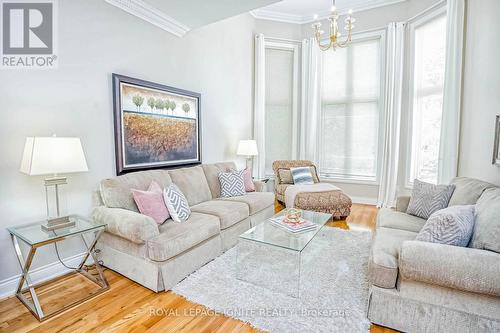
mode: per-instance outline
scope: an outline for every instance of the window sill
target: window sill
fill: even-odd
[[[375,186],[379,186],[379,182],[376,180],[371,180],[355,178],[349,179],[351,178],[344,178],[329,176],[320,175],[320,179],[323,181],[349,184],[368,185]]]

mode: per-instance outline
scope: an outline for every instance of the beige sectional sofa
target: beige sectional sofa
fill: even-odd
[[[427,220],[405,214],[410,197],[400,197],[395,210],[381,209],[378,215],[376,231],[374,235],[369,263],[370,294],[369,298],[368,317],[373,323],[407,332],[500,332],[500,253],[476,248],[462,247],[415,241],[415,237]],[[474,204],[484,195],[495,199],[487,204],[496,206],[496,216],[487,222],[495,225],[498,233],[500,220],[500,189],[491,184],[470,178],[457,178],[452,181],[456,187],[449,205]],[[481,209],[477,204],[476,213]]]
[[[255,182],[257,191],[241,196],[221,199],[218,173],[229,168],[237,168],[232,161],[171,170],[157,170],[136,172],[103,180],[97,197],[99,205],[93,210],[93,218],[97,221],[106,223],[107,227],[96,246],[100,250],[99,257],[105,266],[131,279],[156,292],[169,289],[185,277],[236,244],[240,234],[274,214],[274,193],[263,192],[263,183]],[[178,223],[168,220],[159,227],[152,218],[139,213],[132,196],[131,189],[146,190],[153,179],[163,187],[175,182],[188,200],[192,213],[186,223]]]

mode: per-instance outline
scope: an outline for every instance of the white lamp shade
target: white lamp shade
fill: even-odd
[[[255,156],[259,154],[258,153],[257,144],[255,140],[240,140],[238,146],[237,155],[251,156]]]
[[[26,174],[31,175],[62,174],[67,173],[84,172],[88,171],[88,168],[82,146],[79,138],[75,137],[27,137],[20,169],[20,171]]]

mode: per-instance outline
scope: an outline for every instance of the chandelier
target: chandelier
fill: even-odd
[[[352,17],[353,10],[349,8],[348,15],[344,21],[346,25],[344,28],[347,33],[347,37],[344,41],[340,41],[341,33],[339,32],[338,23],[340,15],[338,13],[335,4],[335,0],[333,0],[332,3],[331,10],[330,8],[331,13],[328,19],[330,22],[330,27],[329,44],[321,44],[321,38],[324,32],[321,29],[321,22],[316,22],[311,26],[314,28],[315,32],[314,36],[318,44],[319,48],[323,51],[325,51],[331,48],[334,50],[338,47],[342,48],[347,46],[351,42],[352,36],[352,30],[354,27],[355,18]],[[316,13],[314,16],[314,20],[318,20],[318,16]]]

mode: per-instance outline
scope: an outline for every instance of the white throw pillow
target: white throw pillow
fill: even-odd
[[[191,213],[188,202],[186,198],[179,188],[175,184],[171,184],[165,189],[163,194],[165,203],[172,218],[175,222],[185,222],[189,217]]]
[[[244,175],[245,169],[240,171],[236,171],[224,172],[219,173],[218,177],[220,182],[221,190],[221,197],[231,197],[245,195]]]

